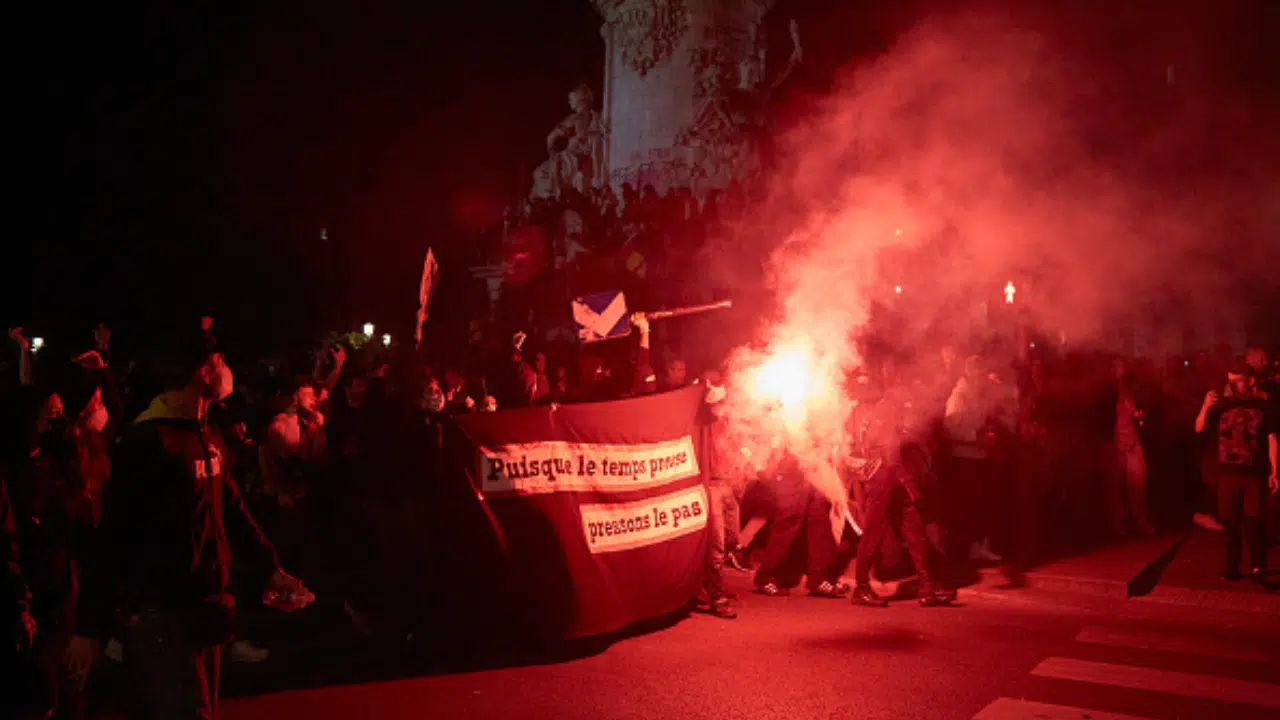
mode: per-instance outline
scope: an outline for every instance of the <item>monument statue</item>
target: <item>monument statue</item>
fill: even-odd
[[[593,107],[594,95],[586,85],[580,85],[569,93],[569,104],[572,112],[552,129],[545,140],[549,158],[534,171],[534,197],[556,197],[565,187],[572,187],[579,191],[601,187],[604,183],[604,138],[606,131],[599,114]]]
[[[726,186],[758,167],[758,138],[768,115],[769,96],[801,60],[798,28],[792,23],[792,56],[772,80],[768,80],[763,33],[764,17],[775,0],[590,0],[605,20],[601,31],[605,41],[605,74],[603,107],[605,180],[613,185],[654,186],[661,191],[671,187],[693,187],[697,193]]]

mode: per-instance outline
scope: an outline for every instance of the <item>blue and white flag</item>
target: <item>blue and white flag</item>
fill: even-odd
[[[572,309],[580,340],[587,343],[627,336],[630,332],[630,323],[624,293],[620,291],[589,294],[575,299],[572,303]]]

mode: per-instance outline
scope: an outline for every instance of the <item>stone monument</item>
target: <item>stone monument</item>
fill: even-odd
[[[547,136],[546,143],[549,158],[535,170],[532,196],[551,197],[558,195],[563,188],[572,187],[580,191],[602,187],[606,181],[605,170],[604,143],[605,128],[598,113],[594,108],[594,95],[588,86],[581,85],[569,93],[569,103],[572,113],[557,124]]]
[[[660,192],[671,186],[690,186],[699,194],[751,176],[759,167],[758,139],[767,119],[768,96],[801,60],[798,28],[792,23],[792,54],[782,69],[767,68],[763,20],[774,0],[590,0],[605,20],[602,30],[605,46],[602,150],[608,173],[597,175],[616,187],[628,182],[637,188],[653,184]],[[775,76],[767,80],[767,69]]]

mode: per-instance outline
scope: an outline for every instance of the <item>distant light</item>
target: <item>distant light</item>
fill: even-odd
[[[328,239],[327,228],[322,227],[320,231],[320,241],[327,241]]]
[[[363,332],[366,338],[372,338],[375,332],[375,325],[372,323],[365,323],[363,327]]]
[[[1036,347],[1036,343],[1032,342],[1028,344],[1031,349],[1035,349]]]
[[[38,351],[44,346],[45,342],[42,337],[34,337],[31,342],[31,348],[33,353]]]
[[[392,341],[392,336],[389,334],[382,334],[382,345],[389,347]]]
[[[902,292],[902,288],[899,284],[899,286],[895,286],[894,290],[896,294],[901,294]]]
[[[895,229],[895,235],[900,236],[902,235],[902,230],[900,229]]]
[[[1007,304],[1014,304],[1014,297],[1016,293],[1016,289],[1012,281],[1009,281],[1003,290]]]

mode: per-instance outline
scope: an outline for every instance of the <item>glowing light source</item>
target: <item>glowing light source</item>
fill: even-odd
[[[372,323],[365,323],[363,326],[363,333],[366,338],[372,338],[374,334],[375,330],[375,325]]]
[[[899,285],[894,287],[894,291],[897,295],[902,293],[902,287]]]
[[[381,339],[383,345],[389,347],[392,341],[392,336],[389,334],[383,334]]]
[[[45,343],[44,339],[41,337],[34,337],[31,341],[31,349],[33,353],[41,350]]]
[[[812,382],[808,357],[802,350],[789,350],[772,357],[757,369],[754,383],[757,394],[766,399],[779,401],[784,407],[794,407],[804,402],[810,393]]]
[[[1017,290],[1012,281],[1009,281],[1003,290],[1007,304],[1013,304],[1015,295]]]

